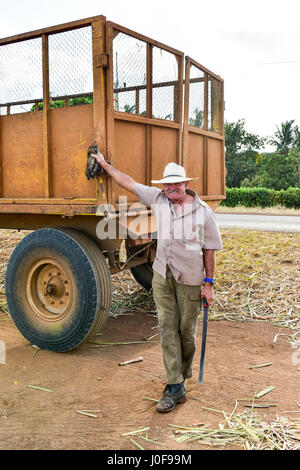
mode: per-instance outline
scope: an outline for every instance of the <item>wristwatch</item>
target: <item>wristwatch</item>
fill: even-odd
[[[204,282],[209,282],[213,287],[214,283],[215,283],[213,278],[206,278],[205,277]]]

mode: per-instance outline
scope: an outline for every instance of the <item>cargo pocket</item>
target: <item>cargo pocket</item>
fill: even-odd
[[[187,306],[190,313],[189,314],[191,318],[200,314],[202,300],[201,295],[201,293],[197,293],[199,294],[190,294],[188,297],[188,306]]]
[[[192,301],[197,301],[201,302],[202,300],[200,292],[199,294],[189,295],[189,300]]]

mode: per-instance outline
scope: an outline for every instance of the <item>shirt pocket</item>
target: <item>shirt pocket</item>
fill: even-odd
[[[177,240],[184,248],[186,251],[190,251],[200,253],[201,256],[202,254],[202,245],[200,241],[193,240],[189,239],[183,239],[181,240]]]

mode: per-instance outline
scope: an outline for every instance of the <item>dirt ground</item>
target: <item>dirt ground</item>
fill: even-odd
[[[157,440],[157,444],[134,437],[135,441],[148,450],[179,450],[212,449],[196,442],[179,443],[175,439],[174,428],[169,424],[190,426],[200,422],[215,429],[224,417],[218,413],[201,408],[201,406],[232,412],[237,399],[248,398],[272,385],[276,388],[264,397],[265,402],[276,403],[276,407],[259,409],[257,413],[266,420],[275,419],[276,415],[300,417],[299,415],[285,413],[297,409],[296,401],[300,402],[299,371],[292,359],[293,349],[284,336],[278,336],[277,341],[273,342],[275,334],[286,331],[267,322],[255,322],[209,321],[204,385],[197,383],[200,351],[201,321],[198,330],[198,348],[194,369],[194,377],[187,382],[187,401],[170,413],[160,414],[155,411],[156,402],[148,398],[159,399],[164,386],[164,373],[160,348],[157,335],[147,343],[145,339],[157,334],[157,319],[146,312],[137,312],[130,314],[108,319],[101,333],[94,340],[106,342],[124,342],[143,341],[136,344],[99,346],[90,342],[68,353],[55,353],[43,350],[36,351],[21,335],[11,320],[1,322],[0,339],[6,346],[6,364],[0,364],[0,449],[34,450],[38,449],[137,450],[136,446],[125,433],[149,426],[148,439]],[[143,361],[121,367],[119,363],[142,355]],[[251,365],[269,363],[273,364],[268,367],[249,369]],[[80,414],[77,410],[89,410],[96,418]],[[245,402],[240,402],[237,411],[245,411]],[[51,392],[28,387],[28,385],[45,388]],[[240,449],[237,445],[225,449]]]

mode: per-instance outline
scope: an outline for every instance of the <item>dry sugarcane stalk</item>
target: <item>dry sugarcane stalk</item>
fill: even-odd
[[[77,413],[87,416],[94,418],[98,418],[98,415],[93,414],[80,410],[76,410]]]
[[[143,399],[150,400],[156,402],[160,401],[159,400],[147,397],[143,397]]]
[[[253,369],[265,367],[272,365],[272,363],[266,363],[264,364],[249,366],[249,369]]]
[[[120,361],[119,366],[123,366],[134,363],[143,361],[144,358],[143,357],[139,357],[137,358],[123,362],[121,362]]]
[[[155,334],[148,338],[146,338],[146,341],[148,341],[152,339],[158,335],[160,334],[158,333]]]
[[[157,444],[162,446],[165,445],[157,441],[149,439],[143,436],[139,435],[138,437],[152,443]]]
[[[278,405],[274,404],[255,404],[251,403],[253,404],[244,404],[245,407],[256,408],[264,408],[275,407]]]
[[[28,389],[29,388],[35,389],[48,392],[53,392],[52,390],[36,386],[30,385],[28,385]]]
[[[143,447],[131,438],[130,441],[134,444],[141,450],[145,450]]]
[[[207,429],[189,429],[177,426],[177,428],[175,440],[179,442],[188,442],[197,441],[200,445],[204,444],[215,445],[226,445],[235,442],[242,445],[246,449],[250,450],[257,449],[255,450],[275,449],[279,450],[290,449],[299,449],[300,445],[296,442],[300,440],[300,435],[290,430],[299,429],[299,425],[287,421],[286,418],[277,418],[277,422],[273,422],[269,424],[261,420],[259,416],[253,414],[253,412],[249,415],[247,411],[234,416],[235,427],[230,429],[220,428],[215,430]]]
[[[150,427],[145,427],[147,428],[142,428],[137,430],[131,431],[127,433],[123,433],[121,436],[135,435],[142,432],[149,431],[150,429]]]
[[[264,390],[256,394],[255,395],[254,397],[255,399],[260,398],[271,391],[275,389],[275,387],[274,386],[270,386],[268,387]]]

